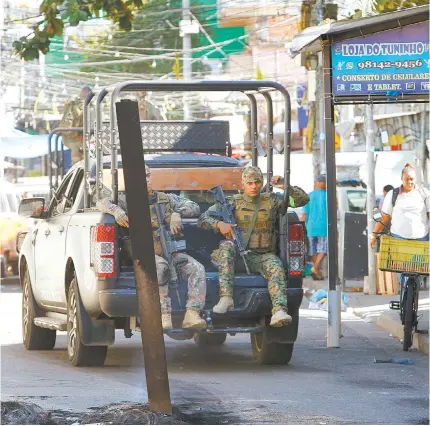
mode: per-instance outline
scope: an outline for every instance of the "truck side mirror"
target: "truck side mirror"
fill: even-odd
[[[382,214],[378,208],[376,206],[373,210],[373,218],[375,221],[376,222],[381,222],[382,220]]]
[[[45,214],[44,210],[45,202],[45,198],[27,198],[21,200],[18,211],[19,216],[27,218],[32,218],[39,219],[44,218]]]

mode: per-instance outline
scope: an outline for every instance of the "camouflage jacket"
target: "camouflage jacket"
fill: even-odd
[[[184,218],[196,216],[200,214],[200,208],[198,204],[188,199],[175,195],[176,194],[165,193],[165,194],[169,201],[170,206],[173,212],[179,213]],[[109,196],[102,199],[96,203],[96,208],[105,213],[115,216],[120,208],[123,212],[127,213],[127,206],[126,197],[125,193],[120,192],[118,199],[118,205],[113,204]]]
[[[284,214],[288,207],[296,208],[297,207],[301,207],[305,205],[309,202],[309,197],[300,187],[291,187],[291,192],[288,205],[282,200],[277,197],[274,193],[270,193],[269,201],[271,208],[272,218],[275,218],[279,214]],[[216,226],[220,220],[209,214],[220,210],[217,202],[198,218],[197,226],[207,230],[213,230],[216,232],[220,232]],[[232,207],[234,211],[236,204],[236,199],[234,195],[229,197],[226,197],[227,201]]]

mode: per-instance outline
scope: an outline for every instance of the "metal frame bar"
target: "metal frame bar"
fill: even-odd
[[[203,81],[199,82],[147,81],[127,81],[116,85],[112,90],[113,85],[105,89],[110,92],[111,102],[111,142],[112,146],[111,159],[111,164],[112,170],[117,170],[117,152],[116,129],[117,125],[115,111],[115,104],[122,92],[139,91],[145,90],[148,91],[239,91],[249,95],[259,93],[264,95],[271,91],[279,91],[283,95],[285,102],[285,122],[284,145],[284,176],[286,189],[284,192],[284,201],[288,200],[289,196],[290,170],[291,128],[291,102],[289,92],[281,84],[271,81]],[[117,180],[114,175],[112,183],[112,190],[116,195],[117,191]]]
[[[251,120],[250,134],[252,154],[252,166],[258,166],[258,150],[257,146],[258,142],[258,122],[257,115],[258,117],[257,103],[254,95],[247,94],[248,99],[250,100],[251,112]]]
[[[102,117],[101,104],[107,93],[106,89],[102,89],[99,93],[97,97],[96,108],[96,114],[95,135],[96,157],[96,192],[97,200],[99,200],[101,194],[103,175],[103,169],[102,158],[103,156],[101,142]]]
[[[85,99],[84,105],[83,118],[83,125],[84,147],[83,151],[84,157],[84,175],[85,179],[84,186],[84,208],[88,208],[89,204],[90,184],[90,166],[89,148],[90,144],[91,132],[90,111],[88,107],[94,96],[94,92],[90,92]]]
[[[72,132],[83,131],[83,128],[80,127],[66,128],[59,127],[54,129],[49,133],[48,138],[48,153],[50,165],[49,163],[48,168],[48,174],[50,190],[50,196],[52,195],[52,191],[58,187],[58,174],[59,170],[58,157],[58,139],[62,132]],[[53,160],[52,157],[53,151],[52,153],[51,147],[52,139],[55,134],[55,142],[54,146],[55,150],[54,155],[56,165],[56,169],[55,176],[56,177],[55,186],[52,181],[52,164]],[[62,140],[61,150],[62,160],[61,167],[62,173],[61,177],[65,176],[64,175],[64,143]]]
[[[267,105],[267,125],[266,142],[267,164],[267,191],[271,192],[272,188],[271,179],[273,176],[273,102],[271,97],[269,93],[263,92],[262,94],[266,101]]]

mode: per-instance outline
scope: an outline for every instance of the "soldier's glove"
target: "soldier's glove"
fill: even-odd
[[[305,205],[309,202],[309,197],[303,189],[297,186],[291,186],[290,195],[290,199],[291,197],[294,201],[294,206],[290,205],[290,207],[296,207],[294,208],[306,206]]]
[[[181,217],[179,213],[174,212],[173,214],[172,212],[170,223],[170,229],[172,233],[176,235],[180,233],[183,228]]]
[[[129,227],[129,222],[127,214],[125,211],[118,207],[117,209],[116,207],[114,214],[113,214],[115,219],[118,224],[119,225],[123,227]]]

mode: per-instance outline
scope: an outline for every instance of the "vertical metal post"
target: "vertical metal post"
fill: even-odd
[[[291,161],[291,102],[289,94],[286,90],[283,94],[285,102],[284,136],[284,184],[285,188],[284,193],[284,201],[287,201],[289,199],[290,185]]]
[[[267,162],[267,193],[272,191],[271,179],[273,176],[273,104],[272,99],[269,93],[265,92],[263,94],[267,104],[267,136],[266,134],[267,140],[266,144]]]
[[[248,99],[249,97],[250,103],[251,119],[250,134],[252,157],[252,166],[258,166],[258,151],[257,147],[258,141],[258,131],[257,114],[258,116],[257,109],[257,103],[254,95],[247,94]]]
[[[62,135],[61,137],[61,179],[65,178],[64,177],[65,170],[64,165],[64,143]]]
[[[192,77],[191,51],[192,47],[192,41],[190,32],[184,32],[183,37],[183,50],[182,54],[183,60],[183,77],[184,81],[191,81]],[[190,6],[190,0],[182,0],[182,18],[183,22],[187,21],[191,21]],[[190,114],[188,100],[186,92],[183,97],[184,101],[184,120],[190,120]]]
[[[316,89],[315,112],[315,121],[316,137],[313,139],[318,146],[318,151],[313,153],[314,176],[324,173],[327,166],[325,160],[325,151],[324,147],[326,138],[325,131],[324,106],[324,100],[323,95],[324,91],[323,84],[323,63],[322,52],[318,52],[318,67],[316,71]],[[324,20],[325,4],[325,0],[316,0],[316,17],[317,25],[323,24]]]
[[[96,158],[96,196],[98,200],[100,199],[103,179],[103,161],[102,136],[102,117],[101,104],[103,100],[108,93],[106,89],[102,89],[100,93],[98,94],[96,104],[95,136]]]
[[[58,143],[59,134],[57,132],[54,136],[54,140],[55,156],[54,154],[55,162],[55,189],[59,188],[58,187],[59,181],[58,183],[59,163]]]
[[[291,141],[291,102],[289,94],[285,89],[282,93],[285,102],[284,123],[284,198],[284,202],[288,204],[290,189],[290,163]],[[289,237],[288,214],[287,213],[280,217],[280,229],[284,234],[280,241],[280,250],[281,258],[284,262],[285,269],[289,268],[289,254],[288,245]]]
[[[428,135],[426,131],[426,120],[428,123],[429,114],[426,110],[426,106],[424,104],[422,107],[422,111],[420,115],[420,149],[421,167],[423,179],[423,185],[427,188],[429,183],[428,178],[427,162],[426,155],[426,141]]]
[[[110,114],[110,123],[111,127],[110,132],[111,154],[111,183],[112,195],[114,204],[118,204],[118,181],[117,158],[117,150],[118,144],[117,131],[117,117],[115,109],[116,100],[119,95],[119,91],[118,93],[114,90],[111,95]]]
[[[152,234],[148,192],[146,182],[145,165],[139,116],[138,103],[130,100],[123,100],[116,105],[119,139],[121,150],[129,220],[138,307],[144,358],[145,370],[148,394],[148,403],[152,410],[167,414],[172,414],[167,367],[161,318],[161,312],[153,242],[152,238],[143,238]]]
[[[89,110],[91,101],[95,94],[91,92],[86,96],[84,103],[83,118],[83,145],[84,167],[84,208],[88,208],[89,204],[90,182],[89,184],[90,174],[89,166],[90,162],[89,155],[90,135],[91,131],[90,124],[90,115]]]
[[[374,141],[375,137],[373,111],[373,105],[370,103],[366,105],[366,147],[367,169],[367,217],[368,263],[368,275],[364,281],[364,293],[371,295],[376,295],[376,271],[375,256],[371,246],[371,237],[375,222],[373,219],[373,209],[375,205],[375,170],[374,147]]]
[[[48,138],[48,162],[49,160],[48,169],[49,189],[50,189],[49,194],[50,198],[51,198],[53,190],[53,185],[52,178],[53,180],[52,171],[52,144],[52,138],[54,134],[53,132],[50,132]]]
[[[337,212],[336,177],[335,141],[334,118],[334,108],[331,95],[332,91],[331,80],[331,45],[329,40],[322,40],[323,78],[324,123],[326,142],[326,147],[325,152],[326,156],[327,180],[327,207],[328,229],[328,275],[329,275],[327,345],[329,347],[339,347],[340,334],[341,308],[339,295],[340,287],[338,279]]]

